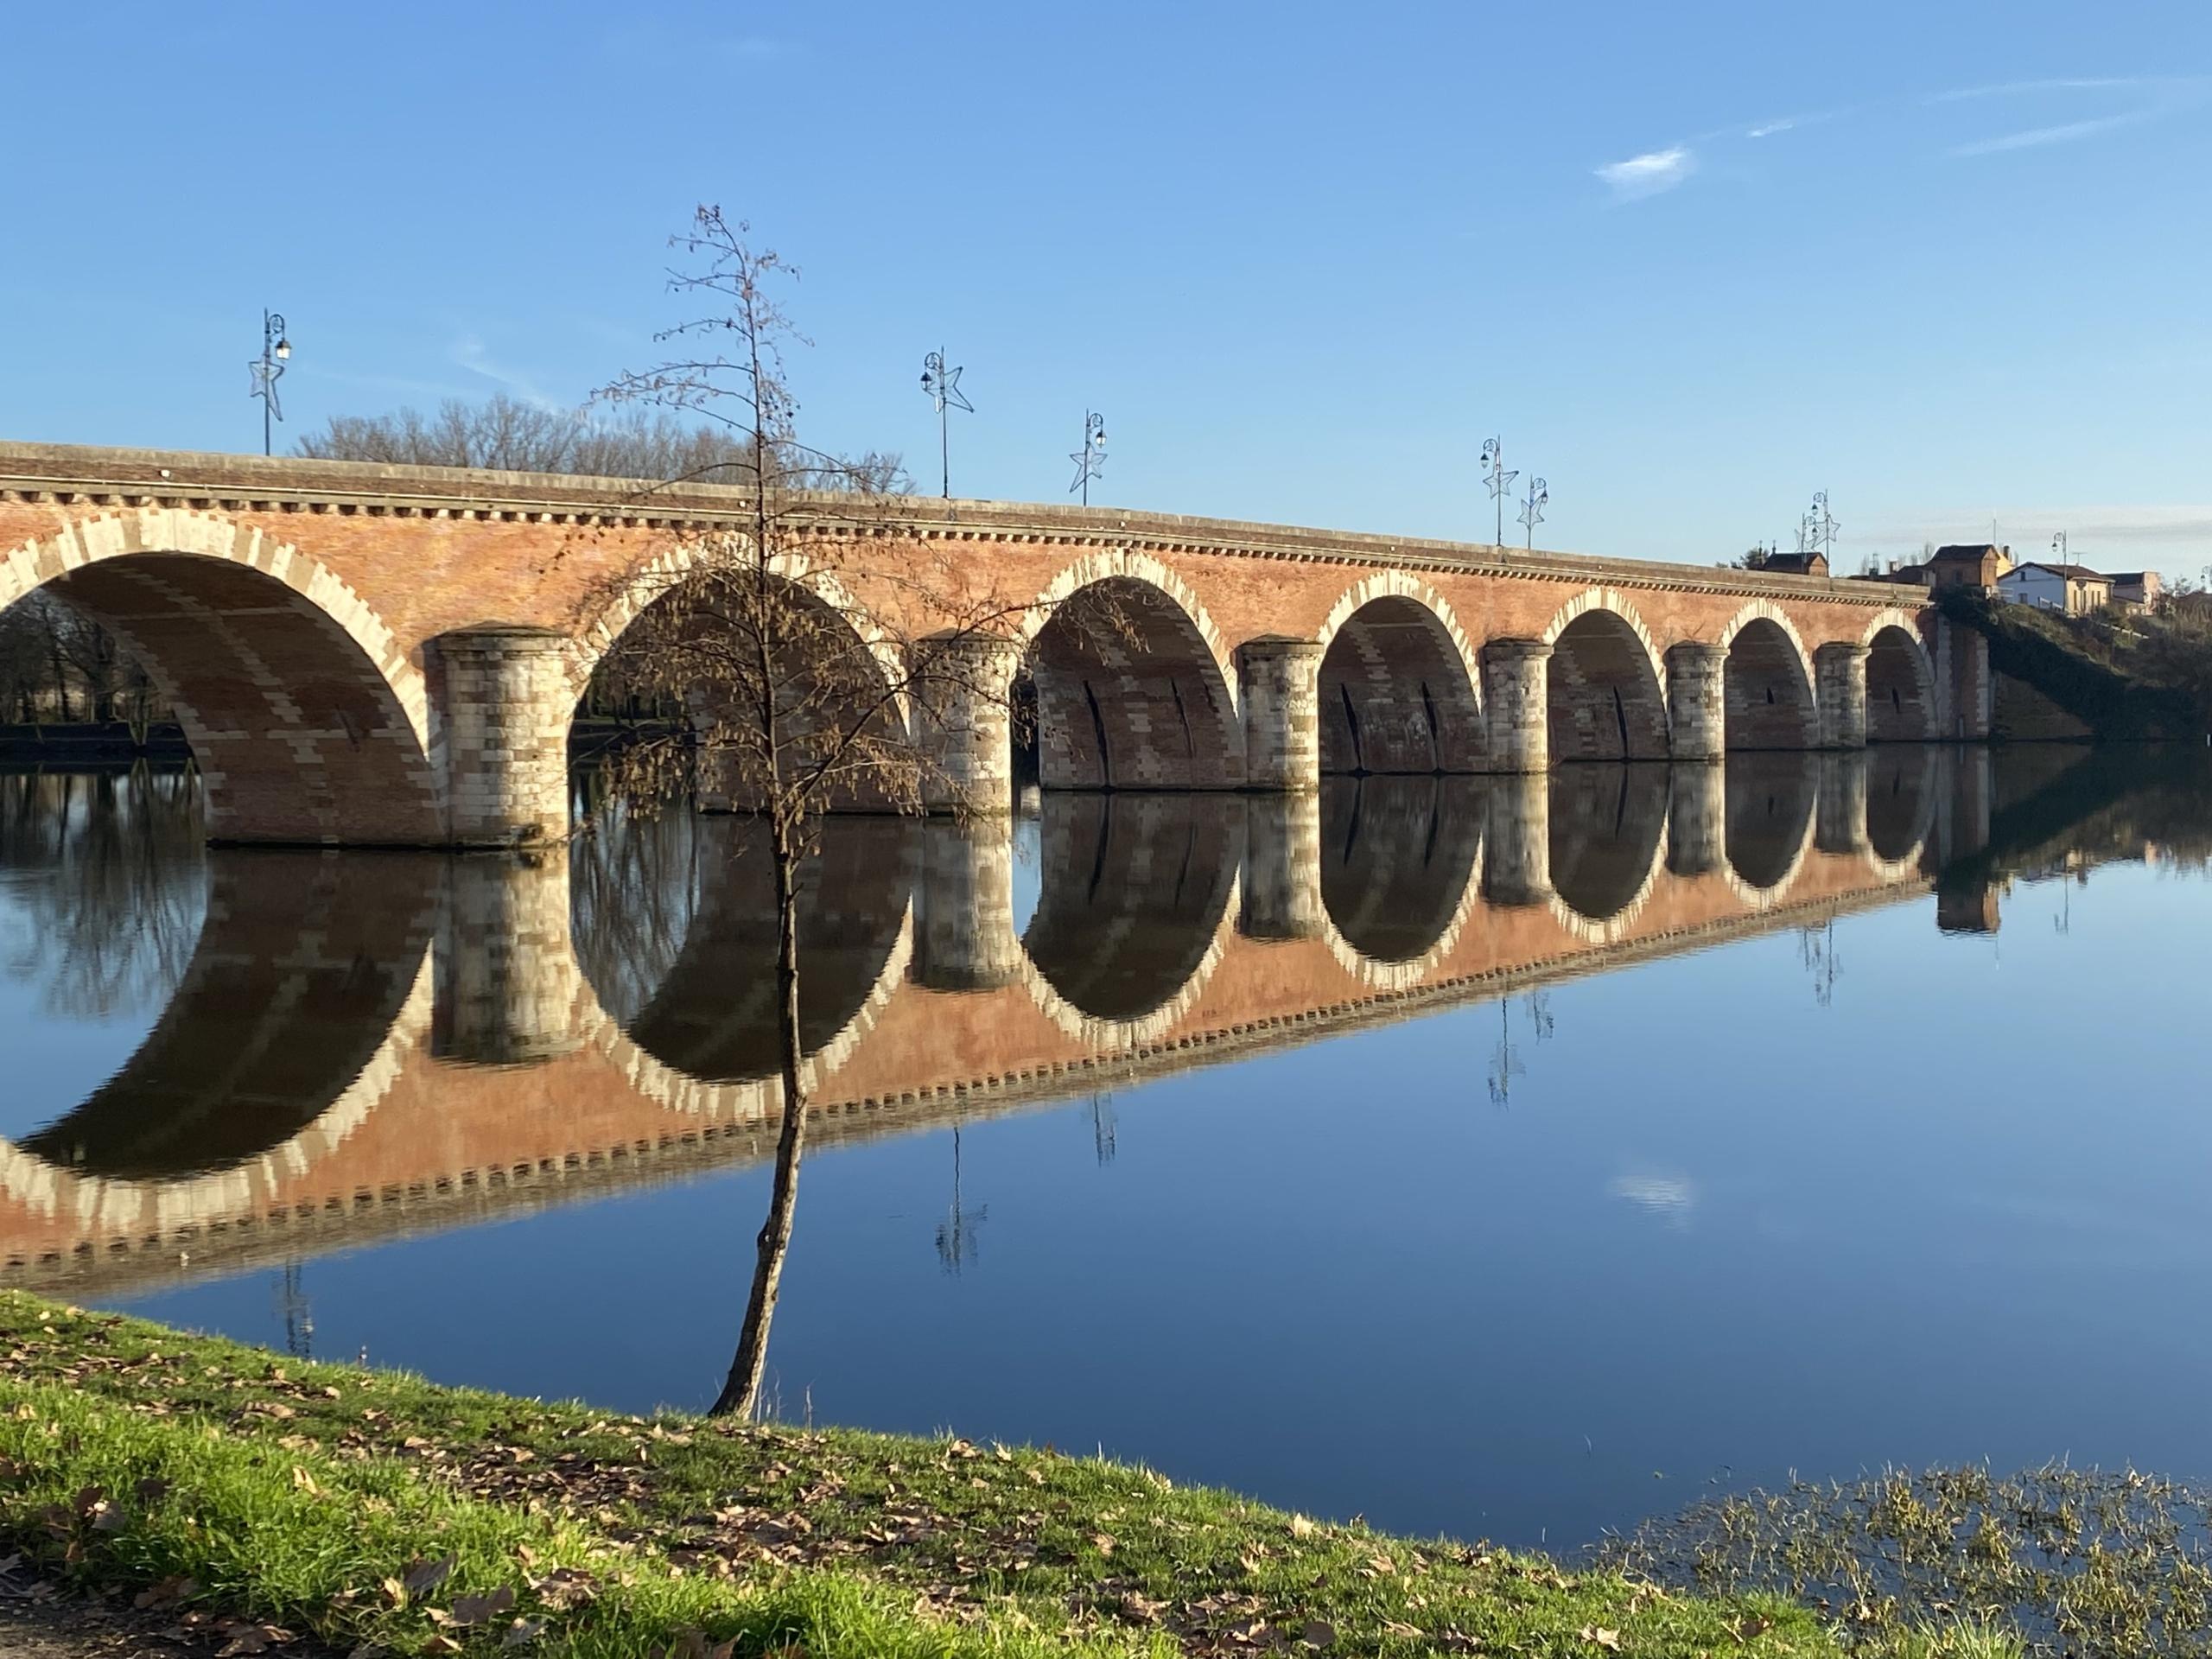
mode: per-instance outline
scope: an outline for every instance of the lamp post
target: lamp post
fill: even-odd
[[[1494,545],[1503,545],[1503,507],[1506,491],[1517,477],[1517,471],[1504,470],[1503,464],[1502,437],[1493,437],[1484,441],[1481,454],[1482,461],[1485,469],[1484,476],[1497,507],[1497,521]]]
[[[1527,528],[1526,550],[1533,550],[1533,531],[1535,524],[1544,522],[1541,508],[1548,503],[1548,482],[1541,477],[1532,477],[1527,497],[1517,519]]]
[[[1103,414],[1086,410],[1083,446],[1069,456],[1077,465],[1075,480],[1070,486],[1070,493],[1081,492],[1083,505],[1088,505],[1088,485],[1093,479],[1103,476],[1103,463],[1107,457],[1105,447],[1106,436]]]
[[[972,413],[975,408],[958,386],[963,368],[957,366],[947,367],[943,349],[925,354],[920,382],[923,391],[932,399],[940,421],[942,486],[944,499],[949,499],[949,410],[954,407]]]
[[[2068,566],[2068,532],[2062,531],[2054,535],[2051,544],[2052,551],[2061,581],[2061,609],[2063,613],[2071,615],[2074,610],[2071,586],[2072,581]]]
[[[284,372],[284,364],[292,353],[283,315],[264,309],[264,347],[260,357],[249,364],[251,378],[250,395],[264,402],[264,456],[273,454],[273,422],[283,419],[276,384]]]

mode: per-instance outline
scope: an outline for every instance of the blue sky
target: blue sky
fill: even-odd
[[[292,435],[328,416],[507,391],[566,405],[654,355],[666,238],[702,200],[718,202],[803,270],[790,304],[816,344],[793,363],[806,435],[831,448],[892,447],[933,481],[935,420],[917,384],[922,353],[943,342],[978,408],[953,433],[957,493],[1058,499],[1087,405],[1109,417],[1104,499],[1144,508],[1487,539],[1492,521],[1476,453],[1493,432],[1554,497],[1540,542],[1580,550],[1710,561],[1789,532],[1813,489],[1831,491],[1844,563],[1989,531],[2025,551],[2066,528],[2079,558],[2194,575],[2212,558],[2212,9],[2198,5],[1390,4],[715,4],[595,6],[36,7],[10,19],[0,145],[10,188],[0,232],[0,435],[245,450],[260,439],[245,377],[264,303],[287,314],[297,352],[283,386]]]

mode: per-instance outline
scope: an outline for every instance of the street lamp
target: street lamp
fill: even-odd
[[[259,359],[250,361],[251,383],[250,396],[263,400],[264,421],[264,456],[272,454],[272,422],[283,419],[276,384],[284,372],[284,364],[292,353],[283,315],[264,309],[264,348]]]
[[[1070,493],[1081,490],[1083,504],[1088,505],[1088,485],[1093,479],[1103,476],[1103,465],[1107,456],[1105,447],[1106,436],[1103,414],[1087,411],[1084,419],[1084,435],[1082,447],[1069,456],[1077,467],[1074,482],[1070,485]]]
[[[1548,482],[1541,477],[1532,476],[1527,496],[1518,519],[1527,529],[1527,550],[1533,551],[1533,532],[1535,525],[1544,521],[1542,507],[1549,502]]]
[[[948,412],[952,407],[974,413],[974,407],[959,388],[962,366],[947,367],[942,349],[926,354],[920,380],[921,389],[932,399],[940,421],[942,486],[944,498],[950,499],[949,474],[949,432]]]
[[[1506,491],[1517,477],[1517,471],[1509,471],[1503,467],[1502,436],[1484,440],[1480,457],[1485,470],[1483,475],[1489,486],[1491,496],[1497,504],[1497,522],[1494,545],[1503,546],[1503,507]]]

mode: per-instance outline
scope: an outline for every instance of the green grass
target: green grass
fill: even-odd
[[[1118,1464],[969,1442],[620,1416],[429,1384],[405,1375],[283,1361],[258,1350],[0,1292],[0,1530],[5,1545],[82,1584],[145,1589],[346,1644],[367,1641],[398,1652],[495,1649],[520,1619],[536,1652],[630,1656],[697,1650],[734,1637],[736,1652],[816,1656],[1292,1653],[1832,1656],[1845,1649],[1813,1610],[1778,1595],[1674,1592],[1618,1571],[1567,1572],[1548,1559],[1321,1523]],[[1937,1636],[1890,1632],[1866,1649],[1903,1659],[1980,1659],[1963,1626]],[[451,1557],[446,1577],[422,1586],[420,1567]]]

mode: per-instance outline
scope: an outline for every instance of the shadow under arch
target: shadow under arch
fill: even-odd
[[[430,846],[443,841],[442,802],[432,769],[427,683],[383,623],[344,582],[308,555],[213,513],[148,508],[109,514],[11,551],[0,549],[0,608],[40,589],[101,625],[136,659],[176,714],[203,773],[208,839],[219,842]]]
[[[1808,751],[1819,746],[1818,720],[1810,665],[1794,632],[1775,616],[1754,614],[1743,620],[1727,640],[1724,671],[1725,741],[1727,749]]]
[[[1243,836],[1243,803],[1232,798],[1199,795],[1047,795],[1042,805],[1040,899],[1022,939],[1031,994],[1063,1029],[1097,1047],[1112,1048],[1153,1041],[1187,1010],[1219,960],[1224,925],[1233,910]]]
[[[1555,772],[1549,778],[1548,856],[1552,893],[1567,914],[1560,918],[1582,938],[1603,943],[1634,918],[1652,890],[1663,860],[1669,797],[1669,769],[1662,765],[1615,764],[1575,767]]]
[[[1870,742],[1881,743],[1935,741],[1937,734],[1933,669],[1917,632],[1901,621],[1881,621],[1867,634],[1866,686],[1867,734]]]
[[[1342,601],[1322,631],[1325,652],[1319,671],[1319,768],[1325,775],[1466,773],[1480,770],[1486,744],[1478,670],[1464,634],[1440,597],[1410,578],[1388,573],[1357,586]]]
[[[1416,982],[1437,955],[1454,943],[1474,899],[1488,804],[1486,779],[1439,777],[1331,779],[1322,784],[1320,886],[1324,910],[1337,935],[1358,960],[1351,965],[1365,978],[1377,969],[1409,969],[1408,982]]]
[[[1765,902],[1781,895],[1799,870],[1814,842],[1821,759],[1814,754],[1732,754],[1726,762],[1726,851],[1727,865],[1748,902]]]
[[[1869,752],[1866,810],[1868,850],[1879,870],[1901,874],[1920,866],[1933,836],[1939,785],[1940,750],[1932,747],[1889,748]]]
[[[1245,773],[1242,732],[1230,683],[1206,623],[1171,589],[1143,575],[1108,570],[1088,578],[1081,569],[1056,582],[1050,613],[1039,606],[1027,665],[1036,689],[1039,781],[1046,790],[1229,790],[1242,786]]]
[[[365,857],[302,852],[239,851],[210,855],[206,917],[198,945],[175,995],[149,1037],[118,1074],[83,1103],[20,1143],[20,1151],[79,1178],[123,1183],[190,1183],[266,1157],[310,1133],[332,1146],[359,1121],[397,1068],[378,1061],[395,1043],[411,1049],[428,1033],[427,953],[435,924],[440,865],[436,857]]]
[[[1608,592],[1576,601],[1547,634],[1554,651],[1547,666],[1547,711],[1550,755],[1554,760],[1664,760],[1669,753],[1669,728],[1662,673],[1645,629]]]
[[[778,927],[766,824],[754,817],[671,812],[644,819],[611,812],[572,856],[572,933],[582,975],[601,1009],[632,1046],[674,1077],[699,1084],[751,1084],[779,1079],[781,1065],[775,1002]],[[841,1044],[902,972],[911,944],[910,905],[918,867],[919,828],[903,817],[831,816],[821,820],[819,846],[799,868],[799,1033],[803,1052],[818,1065],[841,1058]]]
[[[890,812],[918,806],[919,778],[904,763],[912,739],[899,652],[832,573],[811,569],[798,553],[772,560],[766,601],[754,596],[750,567],[718,565],[709,551],[686,547],[640,575],[593,624],[571,656],[568,671],[577,698],[570,728],[579,717],[616,716],[690,724],[695,740],[684,784],[704,811],[750,813],[764,806],[766,759],[747,745],[761,698],[744,652],[732,654],[728,642],[764,619],[775,639],[769,671],[782,726],[777,764],[787,772],[830,758],[838,744],[846,751],[823,781],[823,804],[831,811]],[[670,682],[688,681],[678,709]]]

